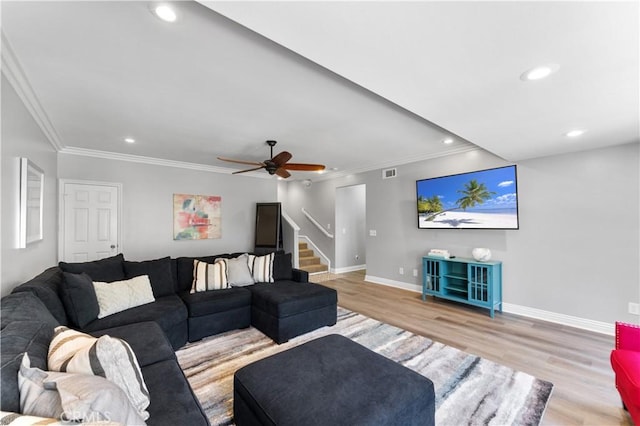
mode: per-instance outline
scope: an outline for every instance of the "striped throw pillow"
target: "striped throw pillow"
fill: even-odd
[[[115,384],[124,391],[132,405],[144,421],[150,417],[147,409],[150,402],[148,390],[135,355],[128,343],[123,340],[105,335],[98,338],[73,330],[63,326],[55,327],[54,335],[49,347],[48,356],[48,365],[50,370],[63,372],[89,374],[103,377]]]
[[[193,279],[191,293],[223,289],[228,288],[227,273],[226,263],[221,258],[212,263],[208,263],[203,261],[194,260],[194,266]]]
[[[3,411],[0,411],[0,425],[19,426],[69,426],[69,422],[64,422],[58,419],[41,417]]]
[[[267,282],[271,283],[274,282],[273,275],[273,262],[275,257],[275,253],[271,253],[266,255],[262,256],[249,255],[249,265],[253,278],[255,282]]]

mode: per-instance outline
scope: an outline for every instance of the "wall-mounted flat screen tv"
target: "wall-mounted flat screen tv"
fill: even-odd
[[[418,228],[423,229],[519,229],[518,212],[517,175],[516,165],[509,166],[421,180],[416,181]]]

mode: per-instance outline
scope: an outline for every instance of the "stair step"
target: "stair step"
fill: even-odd
[[[311,249],[300,249],[299,252],[299,258],[314,257],[314,251]]]
[[[328,269],[327,265],[321,264],[317,264],[315,265],[311,265],[299,268],[309,273],[327,272],[329,270]]]
[[[314,256],[310,256],[312,257],[300,257],[299,260],[299,264],[302,268],[302,266],[307,266],[321,264],[320,259],[321,258]]]
[[[320,258],[316,256],[313,249],[308,248],[308,244],[305,242],[299,242],[299,269],[303,270],[311,274],[315,273],[328,272],[328,265],[322,264]]]

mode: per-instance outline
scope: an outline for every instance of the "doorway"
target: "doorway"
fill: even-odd
[[[82,262],[96,260],[112,256],[121,251],[121,199],[122,185],[117,183],[79,181],[60,179],[59,184],[59,249],[58,253],[59,261],[72,262]]]
[[[336,188],[335,217],[335,273],[341,273],[366,269],[366,184],[361,184]]]

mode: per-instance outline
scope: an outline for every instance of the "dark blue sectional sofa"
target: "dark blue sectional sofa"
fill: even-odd
[[[121,254],[101,261],[78,263],[63,263],[48,269],[17,287],[1,301],[1,336],[2,391],[0,408],[4,411],[20,412],[17,373],[23,353],[27,352],[34,367],[47,370],[47,351],[55,326],[63,325],[97,336],[106,334],[126,340],[135,352],[150,394],[149,425],[209,425],[208,421],[177,361],[174,351],[189,341],[196,341],[211,335],[252,325],[252,292],[260,289],[264,284],[196,293],[190,293],[193,277],[193,257],[165,258],[141,262],[129,262]],[[95,281],[113,281],[149,274],[155,301],[86,323],[81,321],[83,304],[69,295],[70,290],[64,284],[63,272],[86,273]],[[311,294],[325,288],[327,295],[322,297],[333,306],[321,307],[323,325],[335,324],[335,307],[337,298],[333,290],[308,282],[307,272],[291,268],[291,254],[276,253],[273,266],[274,283],[270,283],[269,291],[277,293],[280,286],[284,296],[280,297],[283,306],[291,306],[291,285]],[[304,314],[286,338],[308,331],[307,318]],[[236,257],[238,253],[196,258],[210,263],[219,257]],[[318,313],[314,312],[311,321],[318,327]],[[283,340],[278,336],[273,340]]]

